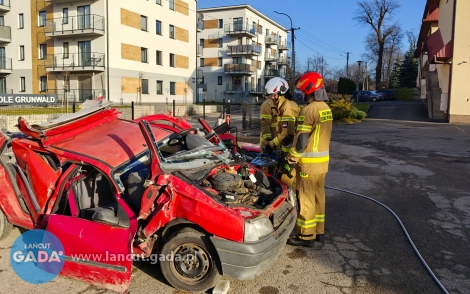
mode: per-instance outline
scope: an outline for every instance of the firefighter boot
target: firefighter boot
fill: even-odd
[[[299,238],[297,237],[299,236],[293,235],[295,236],[290,236],[288,240],[287,239],[287,244],[294,246],[300,246],[312,248],[314,247],[314,240],[303,240]]]

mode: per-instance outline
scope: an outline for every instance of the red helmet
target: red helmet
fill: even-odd
[[[298,81],[296,85],[296,87],[300,90],[305,92],[306,95],[311,94],[319,89],[323,86],[323,79],[321,75],[319,73],[315,72],[310,72],[301,76]]]

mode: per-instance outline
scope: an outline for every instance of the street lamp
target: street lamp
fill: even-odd
[[[290,19],[291,27],[290,29],[291,31],[292,52],[292,56],[293,74],[293,80],[295,80],[295,72],[296,74],[295,67],[295,46],[294,42],[295,38],[294,35],[294,31],[299,29],[301,28],[293,28],[292,21],[291,17],[288,15],[284,13],[279,13],[281,12],[274,11],[275,13],[285,15]]]
[[[359,103],[359,84],[361,80],[360,76],[361,74],[361,65],[363,61],[359,60],[358,62],[357,60],[357,63],[359,67],[358,82],[357,89],[356,93],[357,91],[357,103]]]

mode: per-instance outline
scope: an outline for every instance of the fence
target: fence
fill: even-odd
[[[231,124],[237,127],[238,130],[247,130],[259,128],[259,107],[251,101],[246,100],[237,103],[233,103],[225,100],[220,104],[207,103],[204,98],[201,104],[177,104],[175,100],[168,104],[138,104],[133,102],[128,105],[111,105],[118,108],[121,113],[121,118],[131,120],[141,117],[158,113],[171,114],[177,117],[187,116],[187,121],[196,126],[198,125],[197,121],[200,117],[206,120],[211,127],[215,126],[219,123],[219,119],[225,119],[226,115],[230,113]],[[64,102],[60,102],[53,104],[42,104],[23,106],[0,106],[0,130],[4,132],[17,132],[18,130],[15,125],[18,123],[18,118],[22,117],[31,125],[39,124],[59,117],[68,113],[73,113],[80,110],[81,103],[74,101],[70,101],[67,108]]]

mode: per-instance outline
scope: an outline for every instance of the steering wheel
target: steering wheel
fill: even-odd
[[[169,137],[168,146],[176,146],[180,145],[183,140],[185,136],[187,136],[189,132],[194,131],[192,132],[196,132],[199,130],[196,128],[188,128],[190,129],[183,130],[178,133],[175,133],[173,134]]]

